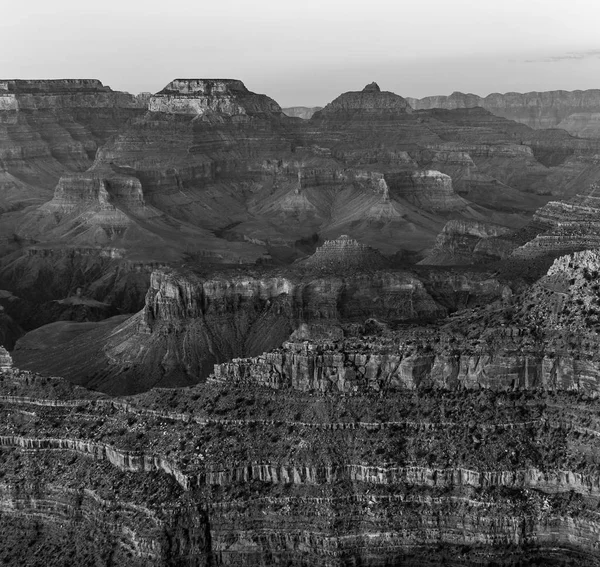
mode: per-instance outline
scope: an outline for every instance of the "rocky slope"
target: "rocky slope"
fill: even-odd
[[[349,273],[327,264],[325,274],[304,275],[268,275],[232,274],[219,277],[202,277],[165,270],[153,272],[144,310],[130,318],[117,317],[98,324],[55,323],[31,332],[20,341],[14,354],[20,366],[61,375],[80,383],[113,393],[134,392],[162,385],[184,385],[194,383],[206,377],[215,363],[240,356],[257,354],[277,346],[297,329],[310,335],[340,336],[343,322],[362,321],[373,316],[385,321],[401,321],[436,318],[445,314],[447,310],[432,299],[419,279],[407,272],[361,272],[355,267]],[[60,351],[70,353],[68,358],[54,356]]]
[[[599,137],[600,130],[597,125],[597,117],[600,110],[600,90],[592,89],[581,91],[557,91],[518,93],[494,93],[482,98],[478,95],[455,92],[448,96],[431,96],[420,99],[406,98],[410,105],[416,110],[437,108],[452,109],[482,107],[496,115],[511,119],[534,128],[563,128],[572,134],[587,137]]]
[[[59,560],[94,558],[101,566],[109,561],[102,551],[110,548],[119,564],[194,565],[320,565],[331,567],[361,562],[376,566],[394,564],[506,565],[543,563],[597,565],[596,540],[599,502],[597,384],[590,380],[575,385],[565,364],[556,363],[558,375],[549,381],[536,376],[533,364],[523,372],[505,363],[507,357],[468,364],[447,348],[445,338],[437,345],[435,328],[290,344],[255,359],[237,360],[218,366],[210,383],[180,390],[159,389],[127,399],[106,398],[59,381],[9,369],[2,374],[0,450],[3,460],[2,511],[6,556],[30,556],[22,542],[42,543]],[[551,270],[547,278],[575,275],[582,298],[591,294],[594,285],[568,267],[575,259],[565,259]],[[532,328],[521,335],[512,327],[483,338],[489,344],[516,342],[533,345]],[[464,349],[468,337],[451,333],[460,328],[467,332],[469,325],[451,323],[446,337],[459,337]],[[590,269],[600,266],[597,255],[580,262]],[[442,371],[442,364],[455,365],[458,373]],[[14,532],[21,528],[20,545]],[[467,321],[478,320],[472,311]]]

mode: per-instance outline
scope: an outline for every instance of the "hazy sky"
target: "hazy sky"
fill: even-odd
[[[0,0],[0,78],[97,78],[117,90],[157,92],[173,78],[241,78],[249,89],[267,94],[283,105],[323,105],[346,90],[359,90],[368,82],[377,81],[382,89],[417,97],[461,91],[485,95],[491,92],[600,88],[600,0],[296,0],[105,0]]]

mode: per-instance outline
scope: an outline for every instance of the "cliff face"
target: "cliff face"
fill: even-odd
[[[280,345],[294,330],[306,324],[309,336],[313,333],[340,336],[342,323],[363,322],[371,316],[386,321],[428,320],[444,315],[447,310],[432,299],[419,279],[406,272],[387,272],[316,275],[312,278],[288,277],[258,277],[237,275],[219,278],[200,278],[191,274],[184,275],[166,269],[152,273],[144,310],[127,320],[117,318],[98,325],[71,325],[56,323],[29,333],[18,345],[14,354],[20,366],[61,375],[77,382],[114,393],[133,392],[160,385],[185,385],[198,382],[209,374],[215,363],[240,356],[255,355]],[[74,358],[66,366],[63,359],[50,353],[66,348]]]
[[[472,264],[478,260],[484,262],[493,259],[504,259],[517,247],[517,243],[511,236],[513,231],[501,226],[481,223],[474,221],[449,221],[438,236],[435,246],[431,252],[420,264],[427,265],[449,265]]]
[[[145,108],[132,95],[112,90],[97,80],[4,80],[0,81],[0,185],[1,191],[0,212],[40,202],[48,198],[48,191],[54,187],[62,173],[83,171],[91,165],[98,146],[102,144],[131,118],[142,113]]]
[[[8,558],[29,557],[28,542],[37,550],[43,541],[55,558],[129,565],[316,565],[335,567],[359,561],[375,566],[397,564],[505,565],[573,562],[596,566],[597,505],[600,500],[600,480],[596,455],[598,439],[597,399],[566,392],[571,386],[559,380],[547,391],[523,380],[503,388],[479,373],[463,384],[449,380],[433,387],[416,334],[400,344],[381,336],[353,341],[287,344],[281,352],[219,366],[211,383],[178,390],[159,389],[126,399],[106,398],[58,380],[12,370],[0,376],[0,454],[3,460],[0,521],[5,531],[3,552]],[[105,549],[113,550],[112,559],[102,554]]]
[[[456,92],[448,96],[432,96],[421,99],[407,98],[411,106],[417,110],[437,108],[456,109],[482,107],[496,115],[511,119],[537,129],[560,127],[575,135],[597,137],[598,129],[594,126],[595,120],[594,115],[600,112],[600,90],[592,89],[583,91],[559,91],[516,93],[494,93],[484,97]]]
[[[264,95],[258,95],[249,91],[241,81],[229,79],[175,79],[162,90],[150,98],[147,109],[152,112],[159,112],[202,115],[212,112],[229,116],[281,113],[281,109],[275,101]]]

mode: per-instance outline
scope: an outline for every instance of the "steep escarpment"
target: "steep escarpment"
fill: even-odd
[[[281,113],[281,109],[277,103],[265,95],[258,95],[248,90],[241,80],[227,79],[175,79],[160,91],[151,97],[148,104],[148,109],[152,112],[160,112],[202,115],[212,112],[226,116]]]
[[[528,389],[495,392],[473,389],[410,387],[379,380],[380,391],[364,385],[369,352],[330,355],[321,347],[295,345],[295,364],[286,358],[278,367],[282,378],[294,367],[297,379],[287,383],[275,375],[261,386],[259,366],[239,379],[229,364],[209,384],[178,390],[157,390],[124,399],[106,398],[58,380],[12,370],[0,378],[0,454],[3,464],[1,523],[6,527],[4,553],[28,557],[26,543],[42,544],[59,560],[109,562],[102,549],[114,549],[113,560],[126,565],[246,565],[250,564],[342,566],[354,561],[373,565],[408,564],[502,565],[576,562],[596,566],[597,505],[600,500],[600,479],[597,459],[598,423],[595,399],[557,389],[554,393]],[[327,383],[344,384],[346,395],[314,395]]]
[[[496,115],[511,119],[534,128],[564,128],[572,134],[593,137],[597,137],[598,129],[593,126],[595,116],[600,110],[600,90],[590,89],[591,90],[534,92],[522,93],[494,93],[482,98],[478,95],[455,92],[448,96],[432,96],[421,99],[407,98],[408,101],[415,110],[438,108],[453,109],[482,107]]]
[[[418,278],[408,272],[394,271],[316,274],[312,277],[269,275],[256,276],[237,274],[221,277],[203,277],[166,270],[153,272],[144,310],[130,318],[117,317],[99,324],[55,323],[31,332],[20,341],[14,354],[18,365],[64,376],[79,383],[114,393],[133,392],[161,385],[168,386],[193,384],[207,376],[215,363],[240,356],[255,355],[280,345],[297,328],[302,327],[302,332],[340,336],[343,323],[362,322],[371,317],[390,322],[437,318],[447,311],[431,298]],[[59,351],[71,353],[68,358],[53,356]]]
[[[62,80],[5,80],[0,82],[0,211],[13,210],[28,205],[43,202],[64,173],[84,171],[91,165],[98,147],[114,134],[130,119],[141,114],[145,110],[133,95],[112,90],[97,80],[66,79]]]

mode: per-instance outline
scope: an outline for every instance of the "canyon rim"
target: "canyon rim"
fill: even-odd
[[[52,5],[10,5],[0,13],[0,181],[0,564],[17,566],[256,567],[600,566],[600,85],[593,3],[585,0],[527,10],[513,0],[501,6],[432,2],[430,7],[374,1],[368,6],[309,0],[301,6],[233,0],[210,4],[125,1],[89,6],[58,0]]]

